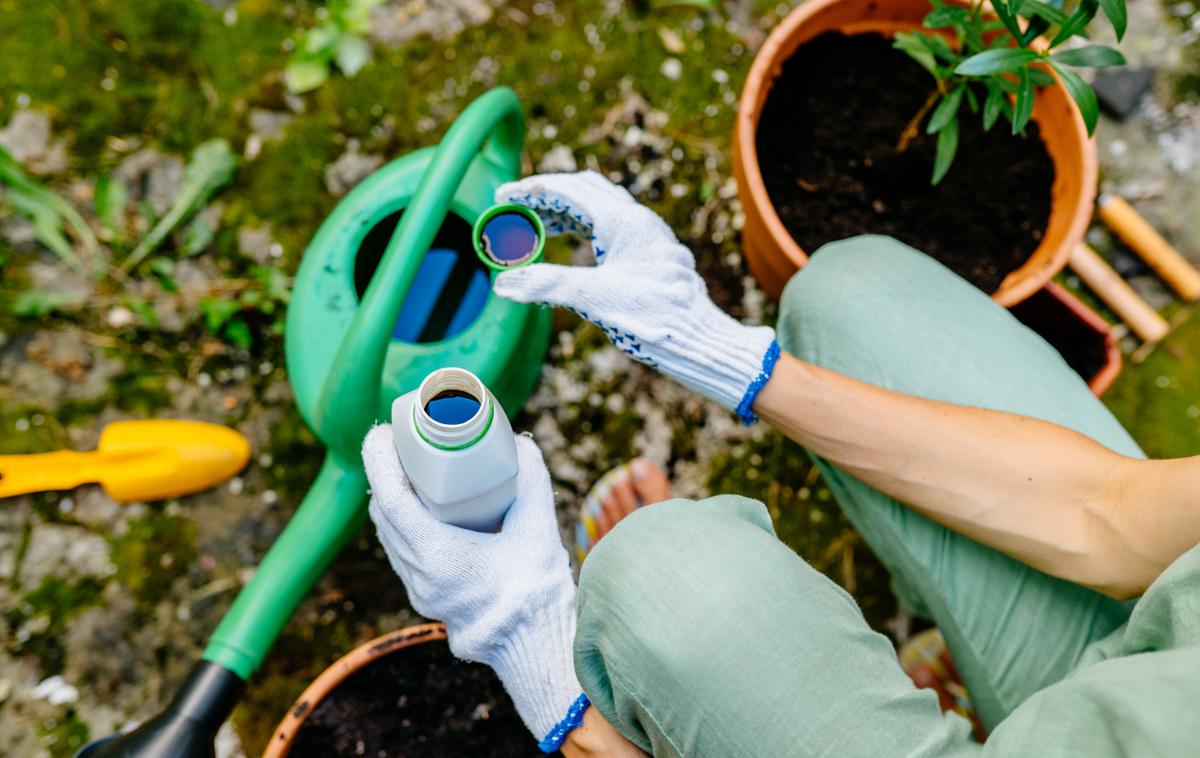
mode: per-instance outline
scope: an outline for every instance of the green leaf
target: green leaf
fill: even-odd
[[[965,23],[969,16],[970,12],[966,7],[944,5],[936,8],[926,15],[922,24],[924,28],[933,29],[958,26]]]
[[[1094,91],[1077,73],[1052,58],[1050,63],[1079,108],[1089,135],[1093,134],[1098,118],[1099,111],[1097,99]]]
[[[1042,69],[1030,66],[1028,69],[1031,80],[1035,87],[1053,86],[1056,82],[1052,74]]]
[[[290,93],[301,94],[315,89],[322,85],[328,78],[329,74],[328,66],[326,62],[309,58],[296,58],[289,60],[284,73],[285,84]]]
[[[36,239],[53,252],[63,261],[74,269],[82,273],[85,269],[73,245],[64,234],[62,228],[62,219],[52,206],[43,203],[37,198],[10,189],[6,196],[13,209],[30,220]]]
[[[1124,0],[1100,0],[1100,4],[1105,14],[1113,26],[1118,42],[1122,39],[1127,27],[1127,15],[1126,6]]]
[[[964,86],[965,99],[973,113],[979,113],[979,103],[973,89],[969,86]]]
[[[336,50],[335,61],[339,69],[348,77],[352,77],[368,63],[371,57],[371,47],[365,40],[358,36],[348,35],[343,37]]]
[[[125,306],[136,315],[143,324],[147,327],[153,329],[158,326],[158,318],[153,308],[145,299],[135,296],[129,296],[124,299]]]
[[[223,336],[236,346],[245,349],[252,347],[252,336],[248,325],[241,317],[233,317],[225,326],[223,330]]]
[[[1022,134],[1031,116],[1035,98],[1035,90],[1030,73],[1030,69],[1026,67],[1021,71],[1012,120],[1012,134]]]
[[[955,68],[955,73],[964,76],[980,76],[1013,71],[1039,58],[1038,54],[1032,51],[1021,48],[1004,47],[981,52],[966,59]]]
[[[1007,100],[1003,91],[998,87],[988,84],[988,93],[983,108],[983,126],[985,131],[989,131],[994,125],[1000,115],[1003,111],[1003,105]]]
[[[95,190],[95,207],[96,213],[102,225],[109,233],[113,239],[122,239],[124,235],[124,210],[128,197],[128,192],[124,183],[115,177],[109,176],[98,179]]]
[[[174,292],[178,290],[178,284],[174,281],[174,276],[176,269],[176,265],[175,261],[169,258],[158,256],[150,260],[148,264],[148,268],[158,281],[160,285],[165,291]]]
[[[279,269],[271,266],[255,266],[250,273],[262,289],[267,297],[275,302],[287,303],[290,297],[291,281],[289,277]]]
[[[1081,0],[1075,11],[1069,18],[1067,24],[1063,26],[1050,43],[1050,47],[1052,48],[1081,33],[1094,17],[1099,8],[1099,0]]]
[[[232,299],[221,297],[205,298],[199,302],[199,308],[204,319],[206,328],[213,333],[219,333],[229,320],[243,308],[240,303]]]
[[[182,244],[184,255],[189,256],[195,256],[204,251],[212,241],[215,235],[216,227],[202,214],[196,216],[192,222],[185,228]]]
[[[922,37],[927,47],[934,53],[935,57],[946,63],[955,62],[962,56],[950,45],[948,40],[941,34],[921,34]]]
[[[997,16],[1014,39],[1020,39],[1022,34],[1014,12],[1010,7],[1007,0],[994,0],[993,5],[993,9]]]
[[[73,304],[68,296],[54,291],[32,290],[24,290],[14,298],[10,308],[13,315],[22,318],[33,318],[44,317],[60,311]]]
[[[0,146],[0,185],[7,189],[5,195],[15,210],[30,219],[37,239],[49,248],[62,260],[73,268],[82,272],[84,267],[73,246],[63,234],[63,227],[68,227],[94,261],[98,258],[99,244],[93,232],[81,215],[66,201],[43,186],[27,174],[16,159],[4,148]]]
[[[324,24],[310,30],[305,34],[301,44],[297,44],[297,49],[310,56],[326,58],[330,57],[337,46],[341,35],[337,30],[336,25],[328,25]]]
[[[1103,67],[1124,65],[1126,61],[1123,55],[1113,48],[1097,45],[1090,45],[1066,50],[1052,54],[1051,58],[1061,64],[1078,67]]]
[[[966,84],[958,86],[944,97],[930,117],[926,130],[927,135],[939,132],[949,124],[951,120],[955,119],[963,98]]]
[[[345,10],[340,14],[348,31],[358,34],[363,34],[370,30],[371,12],[374,8],[383,4],[386,0],[352,0],[344,6]]]
[[[1023,48],[1029,45],[1050,27],[1050,23],[1043,18],[1036,17],[1030,19],[1023,34],[1019,39],[1019,43]]]
[[[179,191],[170,209],[155,225],[120,267],[122,272],[128,272],[159,246],[176,228],[204,206],[214,194],[231,181],[237,166],[236,158],[227,141],[219,138],[201,144],[192,153],[183,173]]]
[[[1040,18],[1049,23],[1061,28],[1068,23],[1069,16],[1058,7],[1036,0],[1026,0],[1021,6],[1021,14],[1030,18]]]
[[[937,185],[946,175],[954,159],[958,143],[958,123],[957,118],[952,118],[942,130],[938,132],[933,172],[931,180],[931,185]]]
[[[927,45],[923,34],[912,32],[900,32],[894,35],[893,47],[905,53],[937,79],[939,78],[937,64],[932,49]]]

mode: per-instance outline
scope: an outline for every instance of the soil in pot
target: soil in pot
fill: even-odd
[[[826,33],[800,46],[784,65],[765,102],[756,136],[758,157],[767,191],[785,227],[803,250],[811,252],[828,242],[866,233],[889,235],[929,254],[990,295],[1009,273],[1022,265],[1037,248],[1048,222],[1055,169],[1039,138],[1037,125],[1030,122],[1024,137],[1012,135],[1009,123],[1001,118],[989,133],[983,130],[981,117],[962,105],[958,154],[947,176],[936,188],[930,185],[936,137],[924,134],[925,123],[903,151],[897,150],[902,133],[934,90],[934,78],[882,35]]]
[[[298,730],[290,755],[302,758],[313,756],[365,756],[369,758],[443,758],[447,756],[540,756],[535,740],[525,727],[502,685],[489,667],[455,659],[444,640],[397,650],[374,661],[345,679],[314,710]]]

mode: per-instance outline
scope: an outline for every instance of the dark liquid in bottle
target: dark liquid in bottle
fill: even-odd
[[[473,418],[479,410],[481,405],[480,400],[468,393],[460,390],[444,390],[436,395],[425,404],[425,411],[433,420],[446,425],[455,425],[465,423]]]
[[[493,217],[485,223],[481,236],[485,251],[492,260],[503,265],[514,265],[525,261],[535,253],[538,241],[538,234],[534,223],[526,216],[518,212],[502,212]]]

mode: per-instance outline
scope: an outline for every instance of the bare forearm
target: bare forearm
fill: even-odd
[[[589,707],[585,712],[582,725],[568,734],[567,738],[561,749],[566,758],[645,758],[647,755],[626,739],[607,722],[594,707]]]
[[[878,388],[784,355],[756,403],[755,411],[801,444],[870,485],[902,501],[936,521],[1048,573],[1119,595],[1138,594],[1169,562],[1174,547],[1148,546],[1157,541],[1131,529],[1120,496],[1145,470],[1134,470],[1138,462],[1119,455],[1082,435],[1059,426],[1023,416],[932,401]]]

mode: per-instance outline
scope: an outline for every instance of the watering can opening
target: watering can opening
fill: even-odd
[[[472,226],[453,212],[447,214],[430,248],[425,255],[403,304],[392,332],[393,341],[413,343],[431,343],[446,340],[464,331],[474,323],[486,304],[490,291],[490,273],[474,252],[472,241]],[[370,229],[356,251],[354,273],[356,295],[361,299],[385,251],[392,234],[404,212],[400,210],[385,216]]]

